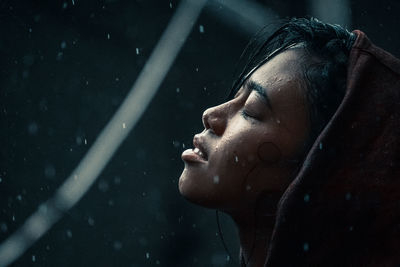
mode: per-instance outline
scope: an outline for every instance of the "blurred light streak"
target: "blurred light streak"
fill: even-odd
[[[0,266],[6,266],[12,263],[40,238],[72,207],[81,199],[95,181],[129,133],[137,123],[151,101],[168,72],[188,36],[202,9],[207,0],[182,0],[171,20],[127,96],[119,108],[97,138],[92,146],[76,168],[60,187],[52,198],[43,203],[26,221],[21,227],[0,245]]]
[[[325,22],[336,24],[343,26],[348,29],[350,29],[352,25],[351,11],[350,0],[308,0],[309,10],[308,8],[309,14]]]
[[[259,30],[266,25],[278,22],[279,16],[274,12],[270,9],[254,1],[234,0],[213,0],[208,2],[206,6],[206,10],[222,21],[223,23],[228,24],[231,28],[236,30],[241,33],[243,33],[247,36],[252,36]]]

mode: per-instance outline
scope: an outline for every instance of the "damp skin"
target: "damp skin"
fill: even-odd
[[[277,55],[269,61],[257,69],[246,81],[233,99],[214,107],[205,110],[202,118],[204,130],[194,136],[194,147],[184,152],[182,156],[185,166],[179,181],[179,189],[181,194],[190,201],[211,208],[215,208],[239,217],[249,212],[259,196],[268,192],[272,194],[283,193],[289,183],[294,166],[286,163],[291,162],[302,148],[308,132],[308,119],[305,101],[304,87],[301,76],[300,58],[303,53],[301,49],[291,49]]]

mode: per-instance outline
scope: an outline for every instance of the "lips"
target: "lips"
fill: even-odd
[[[194,152],[199,154],[200,156],[206,160],[208,160],[208,155],[203,142],[199,135],[195,135],[193,140],[193,144],[195,148],[194,147]]]
[[[183,152],[181,157],[183,161],[194,162],[201,162],[203,163],[208,161],[208,155],[202,142],[199,136],[200,135],[195,135],[193,142],[194,148],[192,149],[188,149]]]

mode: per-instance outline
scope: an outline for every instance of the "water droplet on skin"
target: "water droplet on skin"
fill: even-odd
[[[214,184],[218,184],[219,182],[219,176],[217,175],[216,174],[213,178],[213,180]]]

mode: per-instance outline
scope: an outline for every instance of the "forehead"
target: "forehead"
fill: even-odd
[[[265,86],[269,87],[276,84],[276,83],[280,84],[291,81],[295,80],[299,81],[301,78],[301,71],[303,58],[304,54],[304,50],[300,48],[296,48],[294,49],[290,49],[280,53],[264,64],[259,67],[250,77],[250,79],[258,82]]]

